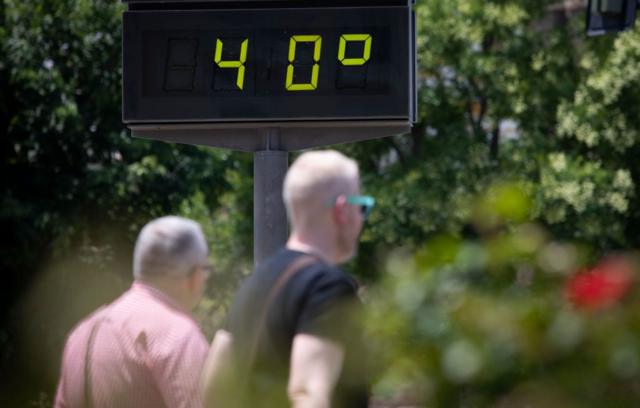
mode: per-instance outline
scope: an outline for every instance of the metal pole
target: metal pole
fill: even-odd
[[[288,167],[288,155],[286,151],[267,150],[254,152],[254,265],[273,254],[286,243],[288,236],[288,225],[286,213],[282,197],[283,183]]]

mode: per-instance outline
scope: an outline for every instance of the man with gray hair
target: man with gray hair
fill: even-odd
[[[206,406],[220,407],[367,407],[368,401],[365,373],[366,358],[358,353],[363,350],[354,313],[359,307],[356,281],[337,267],[354,256],[364,219],[374,204],[374,198],[360,195],[358,166],[354,161],[335,151],[315,151],[302,154],[292,165],[285,178],[283,196],[292,231],[285,248],[260,264],[240,288],[230,309],[225,328],[217,333],[203,373],[203,392]]]
[[[201,298],[209,273],[207,244],[200,226],[193,221],[181,217],[169,216],[150,221],[140,232],[134,249],[133,272],[135,280],[131,288],[112,303],[100,309],[76,326],[68,337],[63,356],[61,373],[54,407],[197,407],[203,405],[197,390],[201,369],[208,350],[208,344],[198,325],[190,314]]]

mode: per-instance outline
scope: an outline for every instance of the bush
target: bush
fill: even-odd
[[[373,346],[385,364],[374,389],[378,398],[411,400],[417,405],[440,406],[570,407],[635,406],[640,400],[640,298],[635,287],[636,267],[634,256],[628,253],[610,254],[597,263],[597,254],[577,243],[555,241],[542,226],[526,222],[530,202],[516,185],[495,186],[474,204],[467,237],[441,236],[433,239],[415,254],[398,253],[388,261],[387,273],[380,284],[370,290],[368,324]]]

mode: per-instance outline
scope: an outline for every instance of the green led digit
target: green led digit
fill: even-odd
[[[244,85],[245,69],[245,64],[247,56],[248,44],[248,39],[246,39],[241,43],[240,56],[239,60],[236,61],[230,60],[223,61],[222,58],[223,42],[219,39],[217,39],[215,54],[215,63],[221,68],[237,68],[237,79],[236,83],[239,89],[242,90]]]
[[[322,37],[318,35],[293,35],[290,40],[288,59],[289,63],[286,74],[286,89],[289,91],[308,91],[317,89],[319,73],[319,62],[321,54],[322,41]],[[310,42],[314,43],[314,51],[313,56],[314,62],[312,69],[311,82],[294,84],[293,81],[295,67],[293,65],[295,60],[297,45],[300,42]]]
[[[370,59],[372,42],[372,37],[368,34],[343,34],[340,38],[339,45],[338,58],[344,66],[356,66],[363,65]],[[364,42],[363,56],[360,58],[345,58],[347,42]]]

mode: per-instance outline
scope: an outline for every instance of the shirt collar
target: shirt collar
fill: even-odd
[[[149,284],[139,280],[135,280],[132,285],[131,289],[136,292],[140,292],[146,294],[159,301],[166,304],[171,307],[191,317],[191,313],[185,308],[169,296],[160,290]]]

